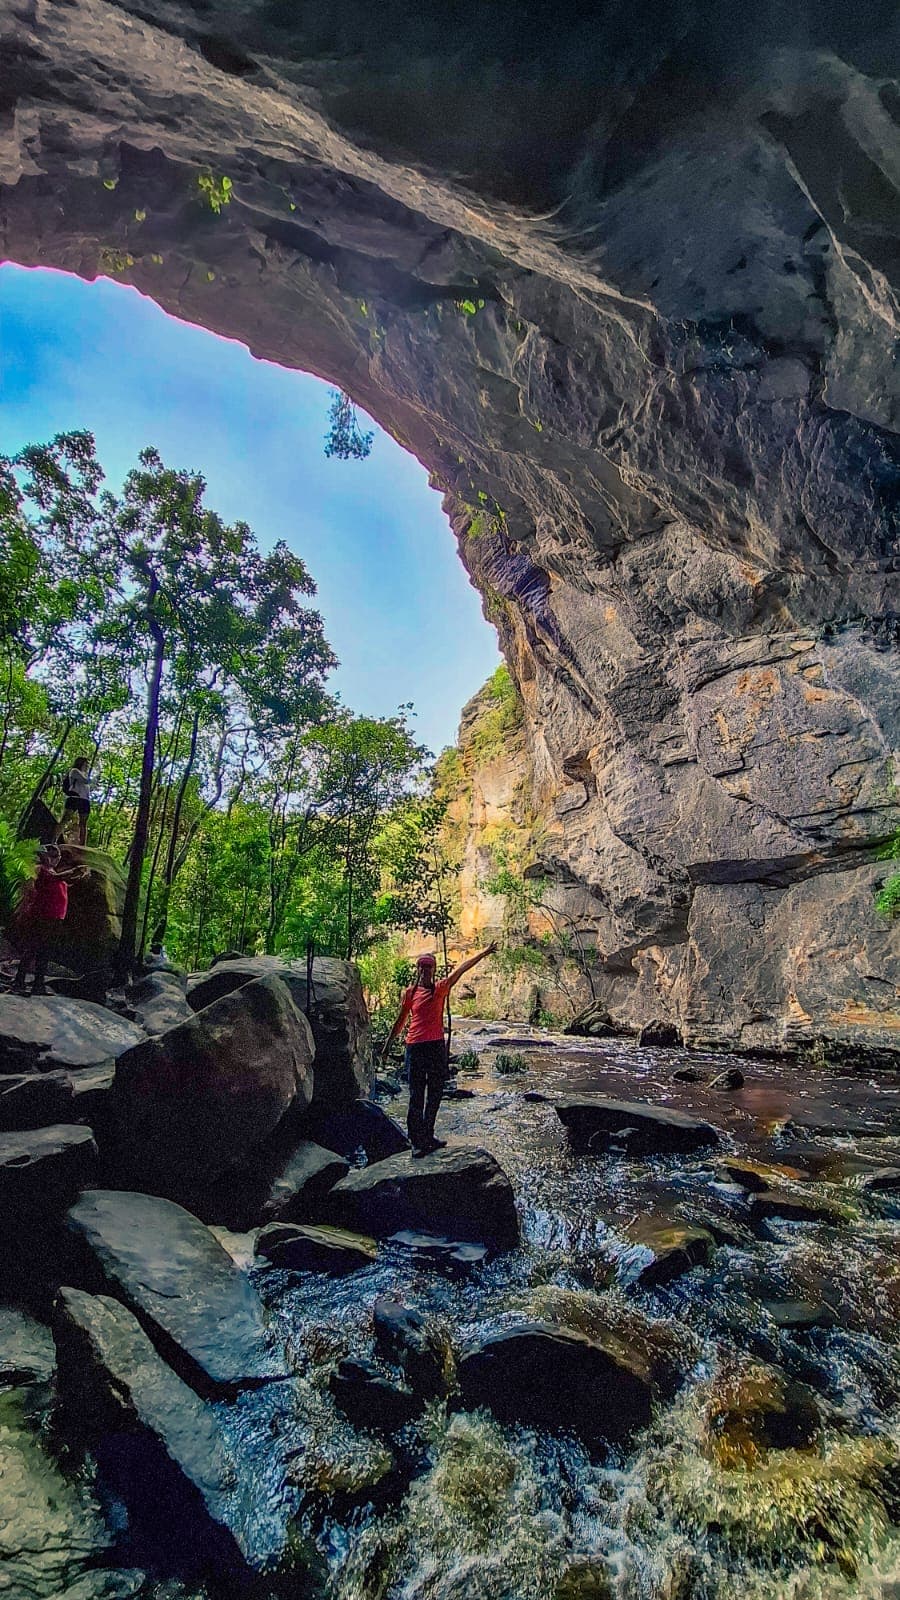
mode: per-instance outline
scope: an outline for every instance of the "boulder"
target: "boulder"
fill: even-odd
[[[373,1323],[376,1350],[387,1359],[399,1365],[409,1386],[426,1400],[446,1393],[452,1358],[446,1337],[416,1309],[408,1306],[397,1295],[385,1294],[377,1297],[373,1309]]]
[[[70,884],[67,914],[62,926],[57,952],[58,962],[78,974],[90,972],[108,972],[121,939],[121,918],[125,892],[125,876],[120,866],[102,850],[69,845],[67,849],[68,862],[88,867],[88,877]]]
[[[630,1153],[690,1152],[718,1142],[718,1135],[709,1124],[668,1108],[641,1102],[624,1102],[597,1095],[567,1097],[555,1103],[557,1114],[574,1142],[602,1150],[609,1142],[624,1143]]]
[[[206,1226],[181,1207],[164,1198],[135,1193],[96,1190],[85,1192],[70,1210],[67,1223],[81,1248],[84,1286],[115,1295],[134,1312],[166,1360],[200,1393],[233,1391],[287,1375],[284,1353],[271,1348],[260,1303],[249,1282]]]
[[[759,1192],[775,1187],[785,1179],[798,1181],[808,1177],[808,1173],[798,1167],[739,1158],[727,1158],[717,1163],[718,1168],[735,1184],[750,1192]]]
[[[616,1027],[609,1012],[602,1005],[592,1004],[575,1017],[564,1030],[566,1034],[581,1037],[592,1037],[596,1038],[613,1037],[622,1031]]]
[[[641,1029],[638,1038],[638,1046],[643,1047],[670,1048],[681,1048],[683,1044],[682,1036],[677,1026],[670,1022],[655,1020],[645,1024]]]
[[[643,1216],[635,1219],[627,1225],[626,1234],[631,1243],[650,1253],[652,1259],[638,1270],[637,1281],[644,1287],[661,1287],[698,1265],[709,1265],[715,1252],[715,1238],[706,1228],[671,1219]]]
[[[328,957],[317,957],[313,964],[313,1000],[310,1006],[307,990],[305,963],[289,964],[271,955],[219,961],[209,972],[188,981],[188,1001],[194,1010],[200,1010],[224,995],[259,977],[276,973],[288,987],[298,1009],[310,1018],[316,1050],[315,1103],[330,1106],[347,1104],[367,1091],[371,1070],[371,1045],[368,1015],[358,971],[350,962]]]
[[[469,1409],[488,1407],[501,1421],[522,1423],[533,1428],[575,1432],[589,1444],[621,1442],[650,1421],[652,1397],[650,1383],[639,1362],[613,1342],[599,1342],[580,1333],[545,1322],[537,1321],[488,1333],[459,1358],[458,1379],[464,1405]]]
[[[341,1275],[372,1265],[377,1260],[377,1243],[366,1236],[326,1225],[314,1226],[275,1222],[261,1228],[256,1240],[255,1253],[281,1269]]]
[[[677,1069],[672,1074],[672,1081],[688,1083],[703,1083],[705,1080],[704,1074],[696,1068],[692,1067],[685,1067],[687,1068]]]
[[[405,1153],[348,1173],[325,1198],[328,1214],[346,1225],[384,1237],[405,1229],[420,1230],[458,1239],[479,1241],[499,1249],[514,1247],[518,1240],[518,1224],[512,1187],[496,1160],[485,1150],[467,1147],[444,1149],[415,1162]]]
[[[9,1212],[20,1214],[31,1220],[35,1212],[45,1216],[64,1211],[83,1187],[95,1178],[98,1154],[91,1129],[85,1126],[58,1124],[37,1129],[10,1131],[0,1135],[0,1200],[6,1225],[10,1220]]]
[[[417,1395],[405,1385],[384,1376],[375,1363],[365,1360],[343,1359],[329,1379],[329,1388],[338,1406],[355,1426],[378,1433],[394,1434],[421,1412],[425,1397]]]
[[[812,1223],[821,1222],[838,1224],[845,1219],[839,1209],[810,1196],[801,1195],[794,1192],[774,1189],[764,1189],[753,1194],[750,1204],[750,1217],[753,1224],[759,1224],[775,1218],[787,1221]]]
[[[0,997],[0,1067],[6,1075],[24,1071],[78,1068],[97,1065],[114,1059],[143,1039],[142,1030],[117,1014],[91,1002],[66,999],[59,996],[21,996],[3,993]]]
[[[834,1313],[822,1303],[801,1299],[764,1299],[759,1303],[778,1329],[793,1331],[803,1331],[815,1327],[833,1327],[835,1322]]]
[[[0,1130],[39,1128],[53,1123],[72,1122],[72,1087],[69,1075],[62,1071],[41,1073],[11,1074],[0,1076]]]
[[[313,1078],[313,1043],[307,1020],[298,1012],[285,985],[273,975],[247,983],[174,1028],[127,1051],[118,1060],[114,1088],[115,1131],[111,1151],[118,1172],[132,1185],[182,1199],[238,1162],[269,1136],[290,1108],[301,1109],[311,1099]]]
[[[147,973],[128,988],[127,999],[138,1024],[147,1035],[156,1036],[190,1019],[194,1013],[186,998],[186,976],[171,968],[161,968]]]
[[[378,1105],[366,1099],[357,1099],[345,1107],[331,1108],[314,1102],[303,1118],[303,1131],[319,1144],[351,1160],[362,1149],[367,1163],[379,1162],[391,1156],[410,1151],[410,1143],[401,1125]]]
[[[349,1170],[346,1160],[334,1152],[308,1140],[301,1140],[293,1149],[268,1182],[265,1198],[260,1208],[260,1214],[266,1221],[301,1221],[318,1199],[332,1188]]]
[[[738,1067],[731,1067],[717,1074],[710,1082],[709,1088],[720,1090],[735,1091],[745,1086],[745,1078],[743,1072]]]
[[[271,1567],[283,1553],[285,1538],[283,1519],[271,1515],[270,1507],[256,1503],[253,1475],[239,1475],[217,1416],[163,1361],[134,1315],[114,1299],[64,1287],[56,1300],[53,1326],[57,1352],[62,1420],[77,1437],[88,1442],[108,1483],[125,1501],[133,1522],[145,1535],[149,1528],[196,1571],[209,1567],[239,1578]]]
[[[822,1421],[819,1406],[812,1392],[803,1385],[791,1380],[778,1368],[759,1365],[737,1372],[724,1372],[713,1383],[701,1413],[705,1451],[721,1466],[731,1468],[758,1465],[770,1449],[809,1449],[821,1435]]]

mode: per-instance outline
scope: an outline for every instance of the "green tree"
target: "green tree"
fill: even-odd
[[[325,456],[346,460],[358,460],[370,456],[375,433],[361,429],[356,407],[350,397],[342,391],[332,391],[329,413],[329,425],[325,440]]]

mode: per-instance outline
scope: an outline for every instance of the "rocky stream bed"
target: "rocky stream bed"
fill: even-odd
[[[353,1054],[347,990],[335,969],[313,1048],[329,1090],[317,1098],[310,1072],[292,1057],[298,1105],[254,1138],[252,1158],[220,1175],[212,1153],[228,1128],[223,1110],[213,1140],[195,1131],[193,1176],[181,1146],[141,1113],[142,1160],[121,1161],[121,1127],[136,1085],[185,1051],[185,1026],[221,1052],[225,1016],[250,1065],[253,1027],[267,1029],[265,1089],[272,1096],[297,1013],[272,973],[235,990],[222,972],[194,994],[195,1022],[174,1019],[136,1013],[115,1074],[91,1059],[66,1068],[45,1052],[20,1075],[31,1097],[4,1080],[0,1171],[5,1217],[0,1345],[0,1593],[18,1600],[226,1600],[237,1594],[376,1600],[750,1600],[883,1600],[900,1592],[900,1365],[900,1073],[872,1074],[571,1038],[468,1021],[455,1049],[470,1052],[440,1116],[448,1149],[413,1163],[393,1118],[403,1120],[403,1090],[385,1081],[366,1102],[335,1094]],[[85,1118],[41,1128],[36,1085],[92,1075]]]

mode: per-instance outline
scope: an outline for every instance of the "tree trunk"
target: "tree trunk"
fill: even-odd
[[[18,820],[17,831],[20,833],[34,805],[41,798],[52,778],[59,760],[64,751],[73,723],[70,717],[64,725],[63,731],[51,757]]]
[[[116,966],[116,978],[124,982],[131,974],[135,965],[138,920],[142,874],[148,839],[156,748],[159,728],[159,702],[165,647],[164,632],[152,610],[158,588],[158,581],[153,577],[150,581],[148,595],[149,628],[153,641],[153,653],[147,693],[147,705],[138,806],[130,852],[128,874],[122,920],[122,933]]]

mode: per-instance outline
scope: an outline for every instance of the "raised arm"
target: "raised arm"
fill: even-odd
[[[447,981],[451,987],[455,985],[461,977],[488,956],[494,954],[497,948],[496,941],[492,941],[485,949],[477,953],[454,968],[449,975]]]

